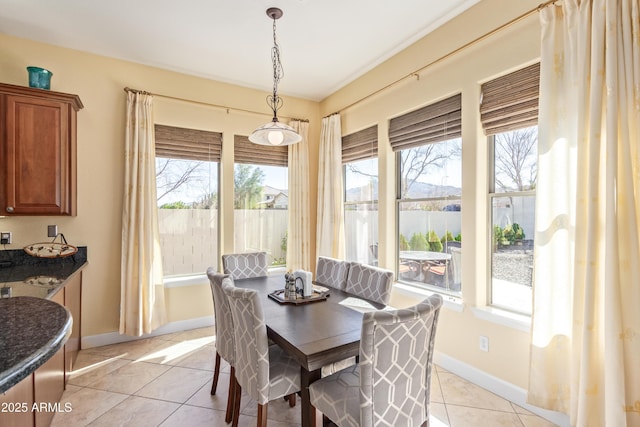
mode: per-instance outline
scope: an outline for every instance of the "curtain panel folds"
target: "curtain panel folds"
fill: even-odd
[[[344,260],[345,252],[344,223],[343,194],[342,151],[341,124],[341,118],[339,114],[335,114],[328,117],[323,118],[321,131],[319,153],[318,180],[317,228],[316,239],[316,256],[326,256]]]
[[[121,285],[120,322],[119,330],[121,334],[139,336],[151,332],[166,322],[166,311],[164,297],[162,262],[160,248],[156,193],[154,126],[152,100],[152,95],[140,93],[127,92],[126,132],[125,139],[125,182],[122,218]]]
[[[306,271],[311,271],[310,233],[309,182],[308,128],[310,123],[297,120],[293,120],[288,124],[303,137],[301,142],[289,146],[288,153],[288,185],[289,191],[287,248],[286,263],[288,270],[302,269]]]
[[[569,414],[573,426],[640,426],[640,249],[640,17],[638,0],[565,0],[540,11],[542,38],[539,124],[539,151],[536,214],[534,300],[528,401],[535,405]]]

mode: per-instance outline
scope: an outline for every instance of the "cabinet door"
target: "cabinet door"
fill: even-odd
[[[1,408],[0,417],[0,425],[3,427],[34,427],[34,414],[32,413],[33,401],[33,377],[30,375],[24,379],[5,393],[0,393],[0,404]]]
[[[34,214],[51,215],[72,214],[70,178],[72,155],[70,128],[70,104],[62,102],[17,95],[6,95],[5,102],[6,145],[5,150],[6,159],[5,208],[8,214]]]

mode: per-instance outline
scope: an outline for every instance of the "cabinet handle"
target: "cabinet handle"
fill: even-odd
[[[6,208],[6,210],[8,213],[12,213],[14,210],[14,208],[10,206]]]

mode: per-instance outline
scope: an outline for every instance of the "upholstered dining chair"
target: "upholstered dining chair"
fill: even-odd
[[[266,252],[253,252],[251,253],[228,254],[222,255],[223,270],[225,274],[229,274],[236,280],[253,277],[263,277],[268,275]]]
[[[234,389],[233,388],[235,382],[233,379],[235,374],[234,361],[235,349],[232,317],[227,297],[222,288],[223,279],[227,278],[232,281],[230,275],[220,274],[216,273],[215,268],[209,267],[206,272],[210,282],[214,306],[216,342],[216,351],[213,382],[211,390],[211,396],[216,394],[219,377],[221,359],[224,359],[230,366],[230,377],[225,421],[228,423],[232,421]]]
[[[350,262],[328,257],[320,256],[318,258],[316,269],[316,283],[342,290],[346,290],[347,278],[350,266]]]
[[[243,390],[258,403],[257,426],[262,427],[266,426],[269,401],[282,397],[288,398],[290,407],[295,405],[295,393],[300,391],[300,364],[290,357],[277,345],[268,346],[266,327],[262,307],[257,291],[252,289],[236,288],[231,279],[223,279],[222,287],[228,298],[234,325],[234,335],[236,347],[235,358],[235,371],[233,427],[237,427],[239,415],[241,396]]]
[[[346,287],[346,291],[366,299],[384,304],[388,304],[390,298],[394,275],[392,271],[372,266],[356,263],[351,263],[347,278]]]
[[[360,363],[312,383],[309,388],[311,404],[323,413],[323,425],[327,426],[330,420],[340,427],[375,426],[398,426],[415,427],[428,425],[430,392],[430,381],[435,333],[440,309],[442,305],[442,297],[436,294],[409,308],[388,311],[384,310],[365,313],[363,319],[360,346]]]

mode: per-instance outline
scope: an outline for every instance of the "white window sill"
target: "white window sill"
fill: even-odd
[[[531,328],[531,317],[527,315],[516,313],[494,307],[486,306],[481,307],[471,307],[471,311],[477,318],[525,332],[529,333]]]
[[[204,274],[194,274],[196,275],[172,276],[166,277],[163,279],[164,287],[167,288],[175,288],[189,286],[200,285],[204,285],[209,283],[207,276]]]
[[[395,281],[392,292],[397,292],[405,297],[413,298],[418,300],[422,300],[436,293],[436,292],[430,290],[417,287],[398,282]],[[464,304],[461,298],[443,294],[439,294],[443,297],[443,308],[458,312],[462,312],[464,308]]]
[[[170,276],[164,277],[163,282],[165,288],[176,288],[188,286],[205,285],[209,285],[208,277],[204,274],[192,274],[194,275]],[[286,267],[282,266],[283,267],[268,268],[268,275],[281,275],[286,273]]]

